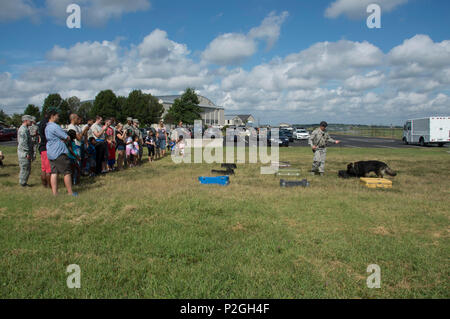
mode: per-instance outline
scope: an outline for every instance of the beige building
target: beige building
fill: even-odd
[[[246,125],[247,124],[251,123],[255,123],[255,118],[251,115],[225,115],[225,125],[238,126]]]
[[[224,107],[216,106],[212,101],[205,97],[198,95],[199,101],[199,106],[202,111],[201,116],[203,124],[209,126],[207,125],[219,126],[221,127],[225,125]],[[160,101],[158,102],[164,106],[164,111],[163,116],[165,115],[176,99],[181,97],[181,95],[169,95],[167,96],[155,96]]]

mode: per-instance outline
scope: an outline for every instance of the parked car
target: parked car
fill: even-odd
[[[282,134],[288,137],[289,141],[290,142],[294,142],[294,139],[293,130],[286,129],[282,129],[281,131],[280,129],[280,135]]]
[[[297,140],[308,140],[310,137],[310,135],[308,131],[304,129],[297,129],[295,132],[295,136]]]
[[[15,139],[17,135],[17,133],[16,129],[0,128],[0,141],[12,141],[14,137]]]
[[[279,146],[283,146],[288,147],[289,145],[289,137],[281,131],[280,130],[279,136],[278,138],[272,137],[270,130],[267,134],[267,146],[272,146],[272,142],[274,144],[278,144]]]

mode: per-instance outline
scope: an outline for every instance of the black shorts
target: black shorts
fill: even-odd
[[[148,152],[148,156],[150,157],[155,155],[155,148],[152,144],[152,146],[147,146]]]
[[[50,160],[51,172],[53,174],[59,174],[68,175],[72,174],[71,166],[71,162],[67,155],[68,154],[61,154],[58,158],[54,160]]]

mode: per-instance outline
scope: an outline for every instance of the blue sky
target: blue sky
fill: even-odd
[[[199,92],[226,108],[226,113],[252,113],[264,123],[275,124],[282,121],[311,122],[326,119],[331,122],[378,124],[401,123],[405,116],[418,116],[449,112],[449,60],[445,61],[449,54],[450,0],[390,0],[399,3],[391,9],[385,0],[379,0],[382,10],[382,29],[369,29],[366,25],[367,13],[356,0],[276,1],[267,0],[229,1],[177,1],[147,0],[115,1],[115,6],[105,7],[106,0],[66,1],[81,4],[82,29],[68,29],[65,24],[67,13],[56,7],[55,1],[4,0],[0,6],[0,79],[4,88],[0,93],[0,107],[10,113],[22,111],[28,103],[42,104],[46,94],[57,91],[66,97],[76,94],[82,98],[93,98],[100,89],[111,88],[118,94],[125,94],[135,87],[154,94],[178,93],[188,86],[194,86]],[[72,74],[84,68],[92,70],[91,55],[110,56],[108,64],[92,63],[102,69],[98,73]],[[352,51],[367,55],[363,66],[352,64]],[[329,61],[315,61],[322,51],[330,54]],[[155,56],[155,50],[163,50],[168,56]],[[76,52],[80,58],[72,58],[77,44],[80,48]],[[328,74],[321,63],[331,66]],[[325,42],[337,44],[329,50]],[[59,4],[64,10],[65,0],[60,0]],[[409,48],[419,48],[410,55]],[[145,44],[144,38],[153,34]],[[55,46],[64,50],[56,52]],[[347,54],[349,58],[338,60]],[[431,62],[443,60],[441,64]]]

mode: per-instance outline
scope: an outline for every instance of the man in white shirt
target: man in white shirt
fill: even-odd
[[[76,134],[76,138],[75,142],[77,146],[81,146],[81,145],[83,141],[83,136],[87,133],[87,129],[90,129],[86,127],[82,130],[79,124],[80,124],[81,120],[79,116],[78,115],[74,113],[70,115],[70,122],[71,122],[68,126],[68,130],[74,130]]]

